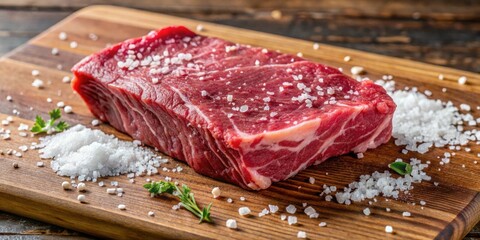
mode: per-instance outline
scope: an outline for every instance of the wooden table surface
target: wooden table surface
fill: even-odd
[[[28,0],[1,0],[0,5],[0,55],[11,50],[88,3],[122,5],[184,17],[191,18],[298,38],[404,58],[476,72],[480,72],[480,4],[474,0],[440,0],[436,1],[420,0],[405,0],[401,2],[373,0],[347,0],[325,1],[305,0],[277,1],[233,0],[229,1],[209,0],[202,1],[186,0],[164,0],[160,5],[157,1],[147,0],[126,1],[114,0],[92,0],[88,1],[74,0],[67,1],[59,0],[32,1]],[[29,239],[40,237],[44,239],[91,239],[88,236],[47,224],[0,212],[0,238]],[[480,239],[480,223],[464,238],[467,239]]]

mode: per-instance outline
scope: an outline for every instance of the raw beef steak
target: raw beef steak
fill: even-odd
[[[351,152],[363,152],[388,141],[391,135],[392,126],[391,121],[396,105],[382,88],[369,81],[359,82],[343,74],[335,68],[308,61],[302,58],[265,49],[232,43],[221,39],[198,35],[184,27],[168,27],[151,33],[146,36],[125,41],[87,57],[73,67],[74,74],[73,89],[80,94],[94,115],[119,130],[175,158],[185,161],[196,171],[207,176],[237,184],[243,187],[257,190],[267,188],[274,182],[286,179],[313,164],[318,164],[331,157]]]

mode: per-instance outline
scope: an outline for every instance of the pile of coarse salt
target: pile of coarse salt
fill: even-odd
[[[108,135],[99,130],[93,130],[81,125],[77,125],[65,131],[54,135],[45,137],[40,139],[41,143],[37,146],[40,148],[41,157],[47,159],[52,157],[51,167],[57,174],[62,176],[77,177],[79,181],[96,181],[98,177],[113,176],[129,173],[134,173],[138,176],[146,173],[148,175],[157,173],[161,163],[166,163],[168,160],[158,156],[150,150],[140,146],[136,141],[132,142],[120,140],[112,135]]]
[[[480,141],[480,132],[475,129],[464,132],[463,124],[473,127],[480,123],[480,118],[476,119],[468,112],[472,110],[468,104],[461,104],[460,109],[467,113],[460,113],[458,108],[453,105],[452,102],[443,102],[439,100],[430,99],[424,94],[419,92],[415,87],[410,90],[395,90],[395,82],[391,81],[377,80],[376,83],[384,87],[397,105],[393,120],[393,132],[392,134],[395,139],[395,145],[405,145],[405,150],[418,152],[422,154],[428,152],[431,147],[442,147],[449,146],[450,150],[459,150],[471,141]]]
[[[343,191],[338,191],[335,196],[338,203],[349,205],[352,201],[357,202],[367,199],[372,199],[378,196],[389,197],[396,199],[398,198],[400,193],[406,193],[413,188],[412,184],[431,180],[431,177],[426,174],[423,170],[428,167],[428,164],[422,164],[420,160],[413,158],[409,160],[412,167],[411,174],[396,178],[392,176],[390,172],[386,170],[382,173],[376,171],[370,175],[361,175],[360,180],[350,183]],[[402,159],[398,159],[395,161],[403,161]]]

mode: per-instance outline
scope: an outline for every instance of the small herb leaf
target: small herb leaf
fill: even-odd
[[[195,215],[200,219],[199,223],[204,221],[208,222],[212,222],[210,215],[210,210],[212,203],[209,204],[206,208],[200,209],[195,200],[194,195],[191,190],[187,185],[184,185],[180,188],[171,182],[159,181],[161,182],[150,182],[142,186],[154,195],[159,195],[163,193],[171,194],[178,197],[182,206],[187,210],[191,212]]]
[[[389,164],[389,168],[393,170],[398,173],[398,174],[403,175],[411,174],[412,170],[412,166],[410,164],[403,162],[396,162]]]
[[[50,118],[47,122],[41,117],[37,115],[35,121],[35,122],[31,130],[31,132],[36,133],[45,133],[49,134],[53,132],[61,132],[68,128],[69,126],[66,122],[62,121],[61,121],[56,124],[55,125],[55,121],[61,118],[61,113],[60,109],[53,109],[49,114]]]

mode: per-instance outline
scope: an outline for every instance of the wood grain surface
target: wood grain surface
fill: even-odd
[[[298,231],[306,231],[310,239],[326,238],[403,239],[458,239],[465,235],[480,218],[480,182],[478,178],[480,165],[472,162],[478,159],[473,153],[459,151],[451,163],[445,166],[439,166],[437,156],[443,152],[438,149],[424,155],[410,153],[406,156],[402,155],[399,148],[391,141],[375,150],[368,151],[361,161],[349,155],[331,159],[320,165],[307,169],[291,179],[274,185],[266,191],[251,192],[198,175],[183,164],[174,160],[170,161],[168,167],[182,166],[186,169],[180,173],[162,173],[148,178],[158,180],[168,176],[191,187],[201,205],[213,202],[212,214],[215,224],[197,224],[197,220],[184,210],[175,211],[170,208],[177,202],[170,198],[149,198],[141,186],[147,177],[136,178],[136,184],[131,184],[125,176],[105,179],[105,183],[117,180],[126,192],[123,197],[109,196],[104,189],[93,183],[88,183],[87,204],[81,204],[76,201],[77,192],[63,191],[60,185],[65,179],[54,174],[48,167],[38,168],[35,163],[40,160],[36,151],[28,150],[22,158],[5,155],[0,156],[0,210],[30,217],[97,236],[115,238],[217,238],[226,237],[235,239],[256,238],[294,238]],[[199,23],[205,27],[202,34],[220,37],[236,42],[255,45],[290,53],[301,52],[309,59],[348,69],[354,65],[364,66],[372,79],[377,79],[386,74],[393,75],[399,86],[418,86],[421,91],[428,89],[433,92],[433,97],[445,100],[451,100],[456,104],[467,102],[473,106],[479,106],[480,78],[478,74],[320,44],[319,50],[313,50],[311,42],[168,16],[120,8],[99,6],[87,8],[76,13],[3,58],[0,65],[0,119],[4,119],[17,109],[20,113],[8,129],[15,133],[20,122],[30,124],[36,114],[45,115],[59,101],[64,101],[74,109],[74,114],[64,115],[68,122],[88,124],[93,119],[81,100],[70,89],[69,85],[61,82],[64,75],[72,76],[68,70],[72,65],[86,55],[103,48],[107,44],[146,34],[149,30],[180,23],[194,30]],[[410,194],[397,201],[387,201],[382,198],[371,206],[366,202],[346,206],[324,201],[318,196],[324,184],[341,187],[358,178],[361,174],[384,170],[397,157],[415,157],[433,162],[428,172],[434,180],[417,185]],[[305,214],[297,214],[300,225],[290,226],[276,214],[259,217],[242,218],[236,213],[239,206],[249,206],[256,215],[269,204],[280,205],[282,214],[287,204],[294,204],[301,212],[305,201],[320,213],[320,219],[309,219]],[[0,149],[18,149],[19,145],[29,144],[37,138],[24,138],[12,133],[12,140],[0,140]],[[41,72],[39,78],[52,82],[41,91],[31,87],[33,68]],[[222,189],[224,198],[216,200],[211,198],[210,189],[216,185]],[[239,227],[235,232],[223,226],[227,218],[237,219]],[[107,125],[100,125],[101,130],[129,139]],[[62,30],[69,34],[69,41],[60,41],[57,36]],[[468,85],[459,85],[456,81],[459,76],[468,76]],[[384,225],[393,225],[396,234],[385,234]],[[364,216],[361,210],[368,206],[372,211],[372,215]],[[52,46],[61,50],[57,57],[50,54]],[[402,211],[412,211],[412,218],[401,217]],[[121,203],[128,205],[126,211],[119,211],[116,206]],[[89,33],[96,33],[99,38],[96,42],[88,38]],[[70,41],[78,41],[78,47],[73,49],[68,46]],[[345,55],[350,55],[353,61],[347,63],[342,60]],[[317,178],[315,185],[308,183],[308,176]],[[422,199],[428,203],[423,209],[417,204]],[[323,228],[317,226],[320,221],[328,222],[328,226]],[[155,217],[146,216],[151,209],[157,213]],[[4,100],[7,95],[14,97],[12,103]],[[11,168],[13,162],[18,162],[20,169]],[[438,73],[445,76],[444,82],[437,79]],[[471,146],[475,153],[480,152],[479,146]],[[225,201],[229,197],[235,200],[231,205]],[[48,97],[53,98],[53,103],[45,102]],[[242,195],[246,198],[245,202],[238,200]],[[441,91],[443,87],[448,88],[447,94]],[[385,207],[391,208],[392,212],[386,213]],[[440,183],[438,187],[433,185],[434,181]],[[479,118],[478,110],[473,113]]]

